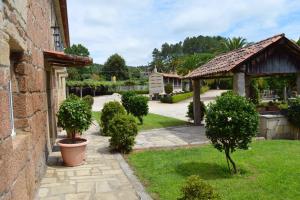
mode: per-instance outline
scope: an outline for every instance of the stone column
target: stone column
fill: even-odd
[[[200,80],[198,79],[194,79],[196,80],[193,80],[193,104],[194,120],[194,124],[197,125],[201,125],[201,116],[200,99]]]
[[[241,96],[245,96],[246,94],[246,89],[245,85],[246,87],[245,73],[241,72],[236,72],[238,73],[234,73],[233,80],[233,91],[240,95]]]
[[[297,74],[297,79],[296,83],[297,87],[297,92],[298,94],[296,95],[300,95],[300,73]]]

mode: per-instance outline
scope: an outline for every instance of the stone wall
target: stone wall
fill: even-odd
[[[44,172],[45,166],[48,129],[48,113],[44,59],[43,54],[43,49],[54,49],[52,36],[51,23],[51,5],[53,1],[47,0],[8,0],[4,1],[0,0],[0,108],[0,178],[0,199],[16,199],[20,200],[33,199],[40,180]],[[14,117],[14,124],[16,132],[16,136],[12,136],[8,84],[10,79],[12,82]]]
[[[267,139],[300,139],[299,129],[295,128],[292,124],[291,125],[285,116],[281,115],[260,115],[259,128],[259,136],[264,137]]]

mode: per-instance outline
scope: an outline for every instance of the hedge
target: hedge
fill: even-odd
[[[192,97],[193,96],[193,92],[189,92],[187,93],[183,93],[177,94],[170,96],[172,95],[167,95],[163,97],[160,98],[162,99],[160,99],[162,103],[176,103],[187,99]],[[209,89],[209,87],[207,86],[202,86],[200,92],[201,94],[207,92]]]

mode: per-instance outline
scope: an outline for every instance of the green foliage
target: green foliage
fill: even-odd
[[[90,78],[91,73],[90,75],[89,67],[86,67],[82,68],[67,68],[68,75],[68,79],[71,80],[80,80],[88,78]],[[84,46],[80,44],[74,44],[70,47],[65,48],[64,52],[67,54],[75,55],[80,56],[86,56],[86,57],[90,55],[89,50]]]
[[[196,37],[187,37],[183,42],[181,41],[177,43],[173,44],[163,43],[160,50],[156,48],[153,50],[152,55],[153,59],[150,65],[150,70],[154,70],[153,69],[155,65],[159,72],[167,72],[174,71],[176,68],[180,74],[184,74],[188,73],[188,71],[193,69],[205,63],[209,60],[214,56],[225,51],[223,43],[226,39],[222,37],[218,36],[216,37],[204,36],[200,36]]]
[[[189,73],[191,71],[201,66],[206,63],[214,57],[214,54],[208,53],[198,53],[196,54],[188,55],[177,58],[178,65],[176,65],[176,69],[179,74],[185,75]]]
[[[164,88],[166,94],[171,94],[173,91],[173,85],[169,83],[165,85]]]
[[[89,56],[90,54],[88,49],[82,45],[81,44],[75,45],[77,44],[74,44],[70,47],[65,48],[64,52],[67,54],[82,56]]]
[[[133,114],[134,116],[138,118],[141,124],[143,124],[143,116],[145,116],[147,115],[149,111],[148,102],[148,98],[144,96],[139,95],[136,95],[129,97],[128,105],[128,109],[129,113]]]
[[[189,93],[184,93],[172,95],[172,102],[170,103],[176,103],[187,99],[192,97],[193,96],[193,92],[187,92]]]
[[[245,46],[246,44],[247,46],[247,40],[245,38],[239,37],[235,37],[231,38],[227,38],[227,40],[223,43],[225,47],[225,48],[227,51],[231,51],[237,49],[238,49]]]
[[[191,175],[193,176],[188,177],[181,189],[182,195],[183,196],[177,199],[180,200],[216,200],[220,199],[219,195],[214,190],[212,186],[202,180],[199,176],[195,175]]]
[[[165,103],[173,103],[172,100],[172,96],[170,95],[164,95],[160,97],[160,102]]]
[[[193,102],[190,102],[188,106],[188,109],[187,116],[190,120],[194,120],[194,113],[193,106]],[[201,114],[200,118],[201,116],[201,121],[203,120],[204,116],[206,113],[206,108],[205,104],[201,101],[200,102],[200,110]]]
[[[103,69],[103,73],[106,77],[107,80],[110,80],[112,76],[116,76],[117,78],[117,80],[123,80],[128,78],[128,69],[125,62],[124,58],[117,54],[114,54],[110,56],[105,63]]]
[[[115,101],[110,101],[112,102],[105,103],[103,108],[102,110],[101,119],[100,117],[102,130],[103,135],[108,136],[109,136],[109,130],[108,132],[109,122],[117,115],[126,114],[126,112],[124,108],[119,102]]]
[[[68,95],[67,100],[78,100],[81,98],[76,95],[74,94],[69,94],[69,97]]]
[[[132,91],[128,91],[128,92],[123,93],[121,99],[122,104],[126,110],[127,112],[128,114],[129,112],[129,106],[130,108],[129,101],[130,97],[135,96],[136,96],[136,93]]]
[[[289,103],[290,104],[287,111],[287,116],[289,121],[295,126],[299,128],[300,128],[300,99],[298,96],[298,98],[294,100]]]
[[[176,94],[170,95],[165,95],[160,97],[160,101],[163,103],[175,103],[191,98],[193,96],[193,92],[187,92],[185,93]],[[208,86],[202,86],[200,90],[200,92],[201,94],[206,92],[210,89],[209,88]]]
[[[254,79],[253,79],[250,84],[250,98],[251,102],[255,104],[255,105],[259,104],[260,100],[260,91],[258,87],[258,82]]]
[[[214,147],[220,151],[225,151],[226,158],[228,163],[229,170],[231,170],[228,162],[229,160],[233,168],[233,172],[237,173],[236,167],[234,162],[230,156],[236,149],[248,149],[248,146],[254,136],[256,135],[258,127],[258,114],[254,105],[245,98],[237,95],[232,92],[228,92],[217,98],[215,103],[211,103],[208,108],[206,116],[206,135],[211,141]]]
[[[78,133],[82,134],[82,132],[88,129],[91,123],[92,116],[91,111],[86,103],[79,99],[74,98],[71,98],[67,99],[61,104],[57,115],[58,119],[58,126],[61,127],[69,133],[71,133],[73,139],[75,138],[75,134]]]
[[[298,43],[296,44],[300,46],[300,37],[296,43]]]
[[[132,149],[132,148],[135,143],[135,138],[138,132],[137,125],[134,118],[130,115],[117,115],[109,122],[109,126],[108,131],[110,136],[111,134],[111,139],[109,140],[110,144],[110,148],[115,151],[117,151],[123,153],[129,153]]]
[[[93,106],[94,101],[93,97],[89,95],[84,96],[82,99],[85,103],[86,102],[90,109],[92,109],[92,104]]]

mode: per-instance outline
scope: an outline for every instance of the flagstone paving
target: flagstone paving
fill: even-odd
[[[120,154],[110,154],[108,147],[108,138],[106,137],[99,136],[99,127],[93,125],[86,133],[84,137],[88,139],[87,155],[85,164],[77,167],[63,167],[60,152],[55,152],[50,155],[49,160],[49,165],[40,186],[37,199],[46,200],[67,200],[76,199],[89,200],[93,199],[110,200],[126,199],[130,200],[145,199],[151,199],[137,179]]]
[[[180,127],[172,127],[156,129],[149,130],[147,131],[143,131],[139,133],[136,139],[136,143],[134,147],[135,150],[143,149],[160,148],[164,148],[196,145],[207,144],[208,140],[205,135],[205,126],[182,126]]]
[[[73,167],[64,167],[59,150],[50,154],[48,161],[48,165],[45,176],[42,180],[38,193],[37,199],[46,200],[69,200],[74,199],[91,200],[95,199],[106,200],[117,200],[121,199],[136,200],[138,199],[147,200],[152,198],[146,193],[144,188],[124,159],[120,154],[112,154],[109,150],[109,137],[104,137],[100,135],[99,127],[95,122],[83,136],[88,139],[86,159],[84,165]],[[134,148],[136,150],[152,148],[170,148],[183,146],[199,145],[209,143],[205,135],[205,130],[204,126],[183,126],[181,127],[173,127],[143,131],[138,134]]]

